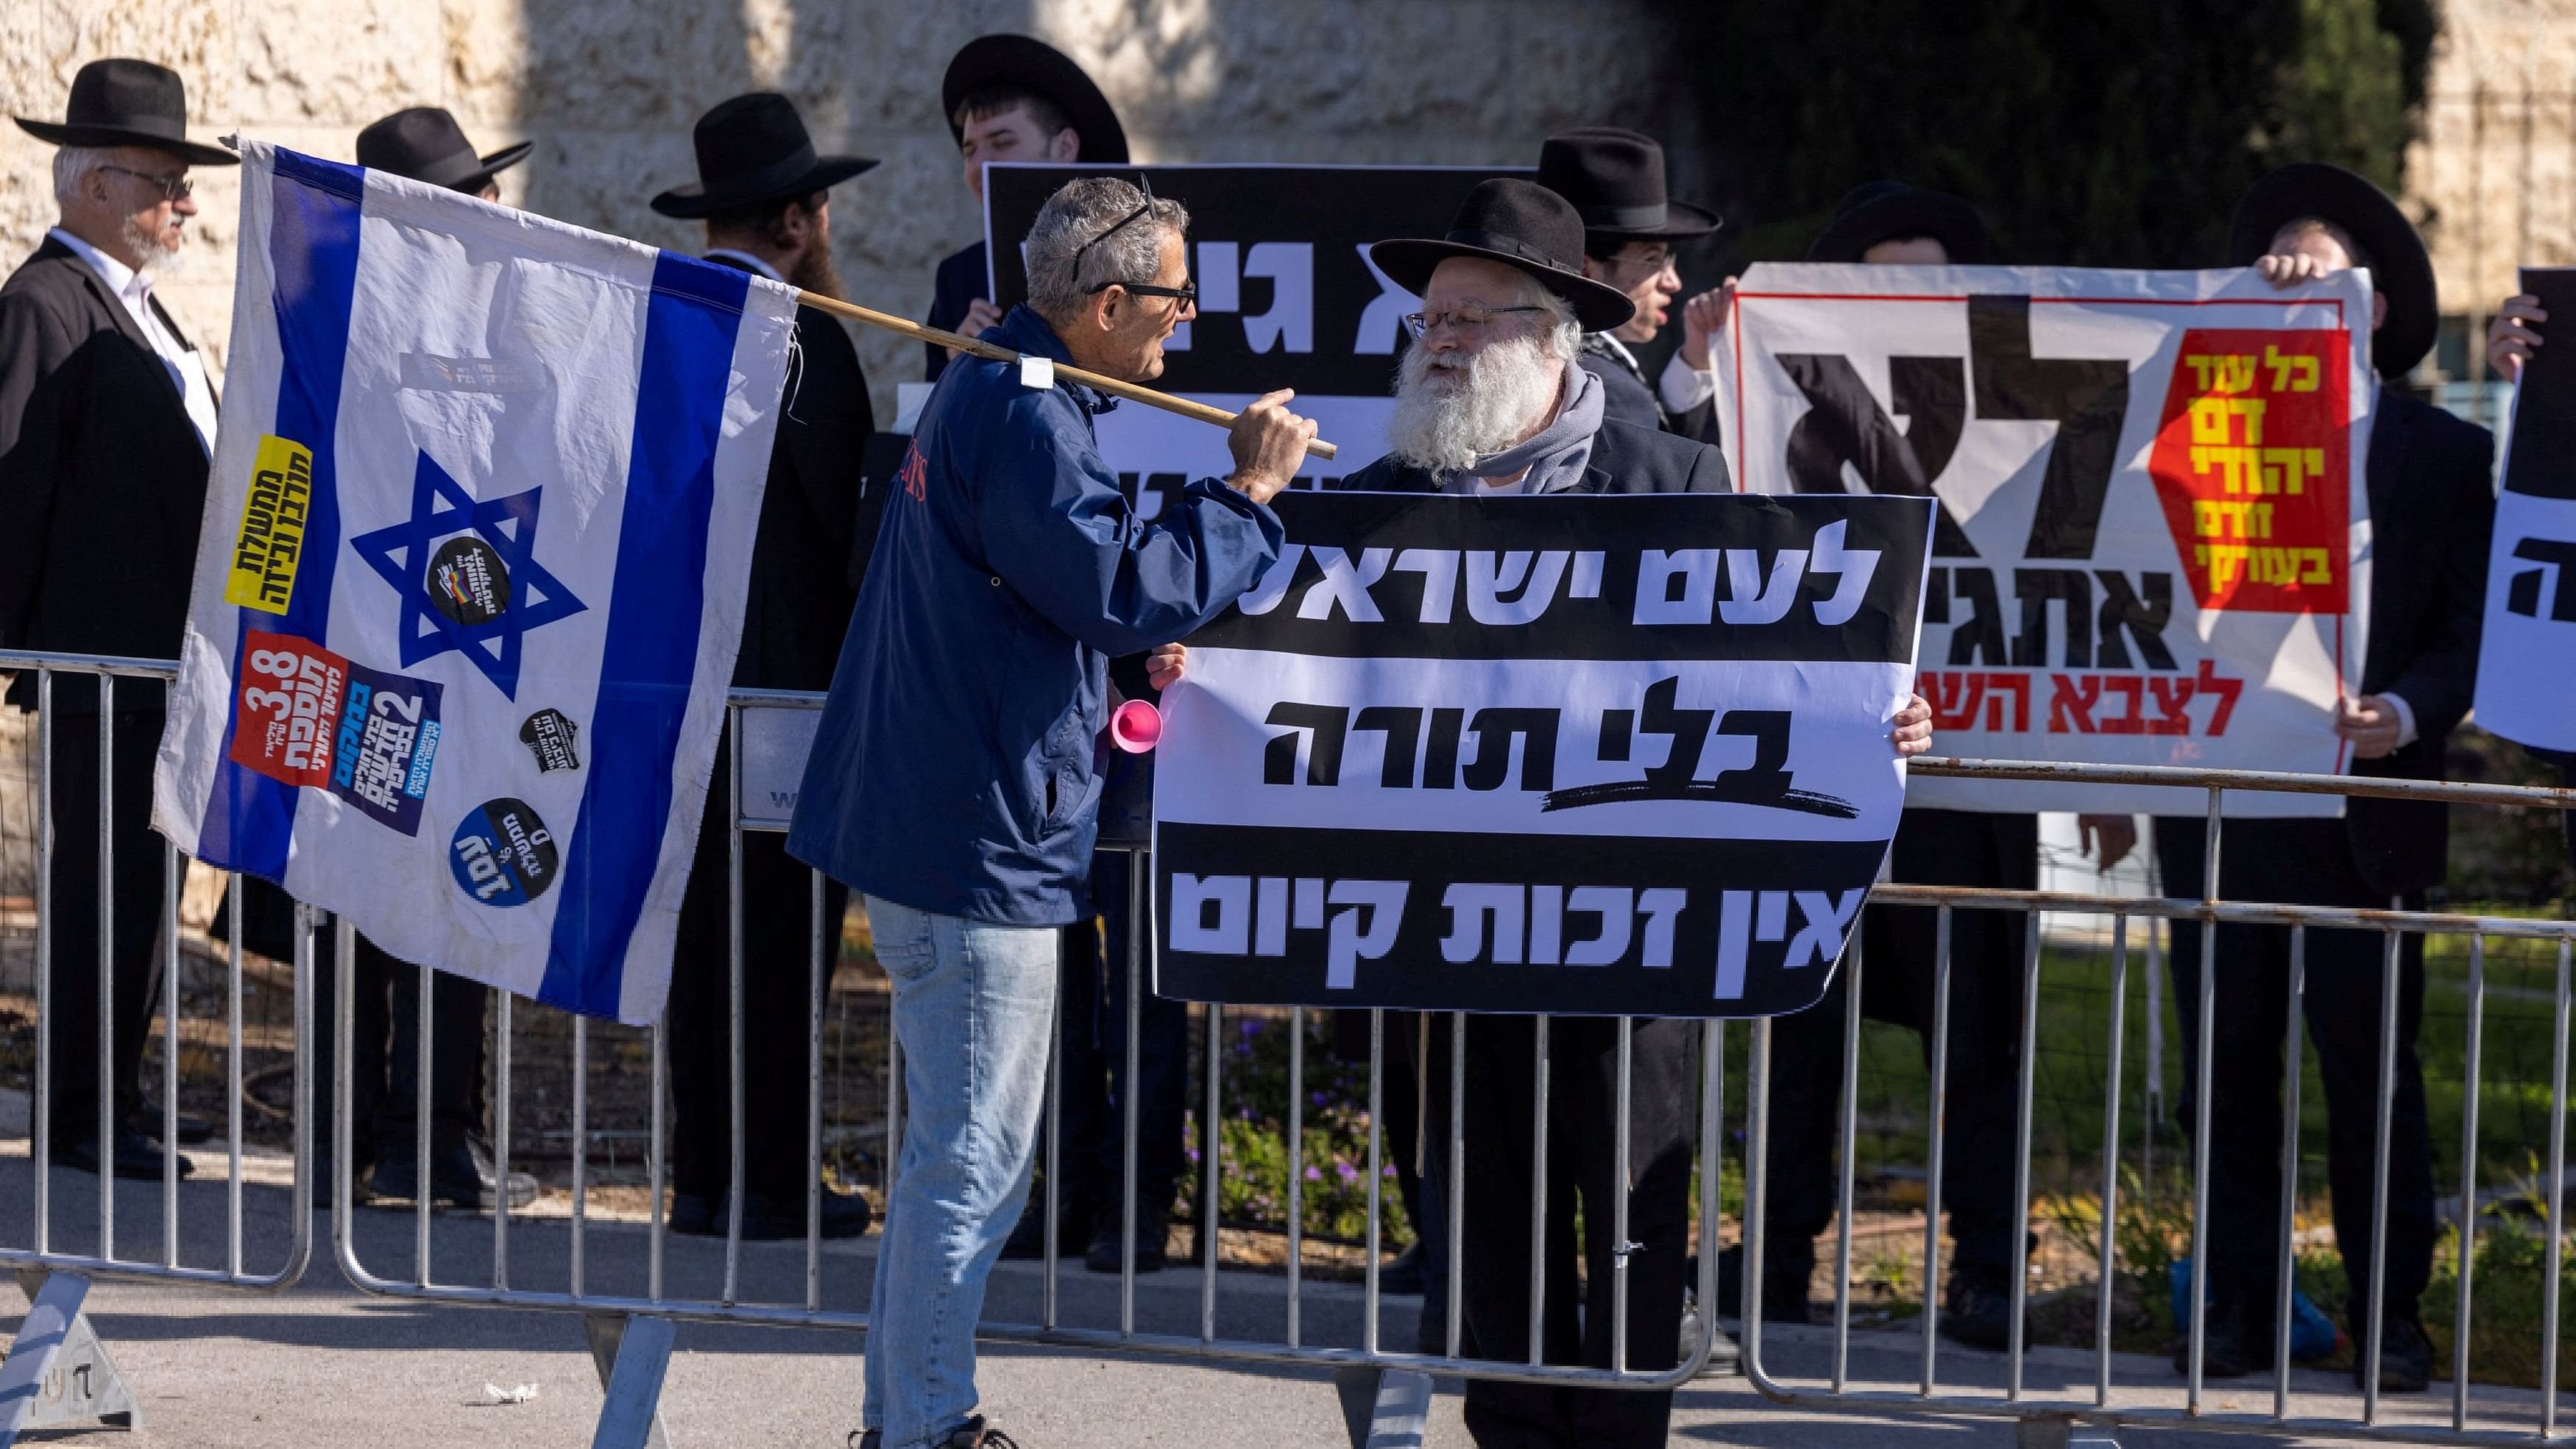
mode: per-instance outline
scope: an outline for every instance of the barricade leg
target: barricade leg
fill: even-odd
[[[1350,1366],[1336,1371],[1335,1379],[1353,1449],[1422,1449],[1427,1442],[1427,1421],[1434,1383],[1429,1375],[1415,1370]]]
[[[672,1441],[657,1406],[675,1339],[676,1325],[670,1318],[594,1313],[583,1316],[584,1332],[606,1396],[592,1441],[593,1449],[672,1449]]]
[[[0,1449],[15,1443],[20,1431],[95,1420],[111,1427],[130,1429],[140,1426],[141,1413],[102,1341],[98,1339],[82,1309],[91,1283],[81,1275],[65,1272],[44,1274],[30,1270],[19,1274],[31,1304],[0,1372]]]
[[[2021,1418],[2016,1421],[2015,1449],[2118,1449],[2117,1442],[2106,1430],[2081,1428],[2071,1415],[2046,1414]]]

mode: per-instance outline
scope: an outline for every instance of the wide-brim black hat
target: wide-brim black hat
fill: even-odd
[[[982,36],[966,44],[951,60],[942,82],[942,112],[956,141],[963,137],[955,115],[963,101],[974,92],[998,85],[1015,85],[1048,98],[1065,112],[1080,141],[1078,162],[1124,164],[1130,159],[1126,134],[1112,106],[1093,80],[1069,57],[1033,37],[1007,33]]]
[[[2339,226],[2368,254],[2375,288],[2388,302],[2386,321],[2372,335],[2373,366],[2385,377],[2402,376],[2434,346],[2439,324],[2437,289],[2429,256],[2419,234],[2394,201],[2364,176],[2330,164],[2307,162],[2283,166],[2257,181],[2238,204],[2231,218],[2226,260],[2230,266],[2246,266],[2268,253],[2281,228],[2294,221],[2313,217]]]
[[[1642,133],[1615,127],[1585,127],[1549,136],[1542,146],[1536,181],[1572,203],[1595,242],[1680,241],[1705,236],[1719,229],[1722,221],[1714,212],[1669,198],[1664,153],[1660,144]]]
[[[1967,202],[1946,193],[1883,179],[1853,189],[1837,203],[1833,218],[1807,249],[1805,261],[1821,263],[1858,263],[1872,246],[1892,240],[1925,236],[1940,242],[1952,265],[1977,265],[1993,260],[1993,240],[1981,216]]]
[[[84,64],[74,77],[63,123],[13,117],[25,132],[56,146],[103,147],[136,146],[168,151],[198,165],[236,165],[240,158],[228,149],[187,139],[184,84],[175,70],[137,59],[109,58]]]
[[[415,107],[394,113],[367,126],[357,137],[356,158],[360,166],[471,194],[480,191],[499,172],[522,161],[533,150],[533,142],[520,142],[487,154],[478,154],[448,110],[434,107]]]
[[[1579,325],[1587,332],[1608,331],[1631,320],[1635,305],[1625,293],[1581,275],[1584,224],[1572,205],[1559,195],[1525,178],[1501,177],[1483,181],[1467,195],[1443,239],[1411,238],[1379,241],[1370,246],[1370,259],[1391,280],[1420,297],[1441,261],[1458,256],[1499,262],[1529,274],[1573,309]]]
[[[693,136],[700,180],[677,186],[656,195],[649,204],[657,213],[678,218],[704,218],[780,200],[798,199],[876,167],[878,160],[855,155],[819,155],[792,101],[778,93],[756,92],[721,101],[696,123]]]

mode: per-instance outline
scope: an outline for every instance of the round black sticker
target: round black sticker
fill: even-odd
[[[520,799],[500,796],[467,813],[452,837],[450,863],[455,880],[469,896],[491,907],[521,906],[541,896],[554,882],[560,858],[555,841],[535,811]]]
[[[488,623],[503,613],[510,605],[511,585],[507,569],[495,550],[478,538],[460,535],[437,547],[430,562],[425,586],[434,606],[449,619],[470,626]]]

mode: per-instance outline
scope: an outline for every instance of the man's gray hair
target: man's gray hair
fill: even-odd
[[[53,183],[56,200],[63,205],[70,205],[77,200],[81,183],[88,173],[100,167],[113,164],[110,150],[106,148],[64,145],[56,149],[53,160]]]
[[[1583,333],[1571,304],[1532,278],[1537,302],[1546,308],[1550,321],[1542,338],[1542,344],[1549,355],[1562,361],[1571,361],[1580,351]]]
[[[1060,188],[1042,208],[1023,246],[1030,307],[1052,321],[1080,308],[1088,287],[1109,282],[1151,283],[1159,272],[1163,232],[1187,233],[1188,211],[1177,200],[1155,199],[1150,216],[1119,225],[1146,203],[1146,195],[1131,183],[1111,177],[1081,177]],[[1114,228],[1118,230],[1085,251],[1085,246]]]

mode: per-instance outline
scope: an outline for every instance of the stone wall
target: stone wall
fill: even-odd
[[[658,189],[694,176],[689,127],[710,103],[746,89],[779,88],[795,97],[822,145],[883,158],[883,166],[833,192],[837,258],[854,298],[912,316],[927,310],[933,265],[979,229],[936,94],[947,59],[969,37],[994,29],[1036,33],[1082,60],[1118,104],[1140,159],[1495,163],[1534,162],[1539,138],[1566,125],[1612,120],[1687,135],[1664,5],[1648,0],[1570,6],[1548,0],[1326,0],[1283,7],[1260,0],[507,0],[159,0],[0,0],[0,110],[59,118],[72,72],[87,58],[126,53],[174,66],[187,80],[195,130],[210,137],[237,130],[321,155],[348,158],[359,126],[405,104],[446,105],[483,149],[532,137],[532,159],[501,178],[505,202],[672,248],[702,244],[695,228],[653,215],[644,203]],[[184,325],[219,357],[228,327],[237,186],[228,173],[201,171],[199,242],[164,294]],[[54,217],[47,148],[10,126],[0,138],[0,259],[22,259]],[[893,382],[918,376],[915,346],[876,333],[859,338],[882,417],[891,411]]]
[[[2445,0],[2419,141],[2408,152],[2408,204],[2424,225],[2446,314],[2471,315],[2481,336],[2486,313],[2513,289],[2517,264],[2563,265],[2576,261],[2576,0]]]

